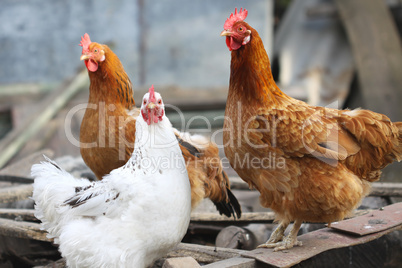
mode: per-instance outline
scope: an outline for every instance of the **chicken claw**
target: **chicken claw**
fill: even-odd
[[[284,233],[286,229],[289,224],[289,222],[285,222],[281,221],[279,225],[273,232],[267,242],[258,246],[257,248],[272,248],[277,246],[282,243],[278,242],[281,241],[282,241],[284,236]]]
[[[282,222],[280,224],[271,235],[267,242],[263,244],[258,246],[257,248],[274,248],[274,252],[292,248],[294,246],[302,246],[302,242],[297,240],[297,234],[301,226],[302,222],[303,221],[297,220],[296,220],[289,234],[283,240],[284,234],[284,232],[289,224],[290,223]]]

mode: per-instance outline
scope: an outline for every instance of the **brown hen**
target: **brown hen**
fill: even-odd
[[[90,41],[88,34],[84,34],[80,44],[83,48],[81,59],[85,61],[90,80],[90,91],[88,105],[81,125],[80,136],[82,158],[99,180],[103,175],[108,174],[112,170],[122,166],[127,162],[133,151],[135,136],[135,121],[140,111],[135,106],[132,84],[119,59],[108,46]],[[205,138],[200,136],[192,137],[186,133],[175,130],[186,164],[191,186],[192,208],[196,207],[202,199],[209,198],[213,201],[219,212],[227,216],[241,217],[241,208],[236,198],[230,190],[230,185],[227,175],[222,169],[217,147]]]
[[[297,234],[302,222],[330,222],[341,220],[360,204],[362,198],[368,194],[371,182],[380,179],[381,169],[394,161],[402,160],[402,122],[393,123],[384,115],[366,110],[341,110],[310,106],[304,102],[292,98],[283,93],[273,80],[269,60],[258,32],[244,21],[247,15],[247,10],[241,10],[237,14],[237,9],[226,21],[221,36],[226,36],[226,43],[231,53],[230,83],[226,109],[223,136],[225,147],[225,153],[230,163],[242,179],[260,192],[260,201],[263,206],[271,208],[275,213],[279,225],[266,243],[260,247],[273,247],[277,250],[289,249],[295,245],[302,245],[297,240]],[[284,232],[291,221],[295,224],[287,237]]]

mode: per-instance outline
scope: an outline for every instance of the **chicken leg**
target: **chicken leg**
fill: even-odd
[[[283,239],[285,230],[289,224],[289,222],[281,222],[280,224],[271,235],[271,236],[266,243],[258,246],[258,248],[274,248],[274,251],[278,251],[292,248],[294,245],[298,246],[302,246],[302,242],[297,240],[297,234],[301,226],[302,222],[302,220],[296,220],[294,223],[292,228],[288,235]]]

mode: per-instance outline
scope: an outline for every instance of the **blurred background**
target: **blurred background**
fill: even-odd
[[[65,1],[43,0],[0,0],[0,170],[0,175],[28,176],[33,159],[38,162],[38,152],[51,156],[66,169],[79,175],[87,169],[81,158],[78,145],[80,125],[89,95],[89,81],[84,64],[79,59],[81,55],[80,37],[88,32],[92,41],[109,45],[122,62],[133,84],[137,104],[152,83],[164,98],[164,102],[178,107],[182,113],[169,109],[167,113],[174,126],[181,130],[210,136],[217,145],[222,145],[221,132],[230,74],[230,54],[223,38],[219,36],[226,18],[237,8],[243,7],[249,11],[246,21],[259,32],[271,61],[272,72],[279,86],[286,94],[314,105],[336,108],[367,108],[385,114],[395,121],[402,121],[402,53],[400,40],[402,31],[402,0],[255,0],[251,1],[229,0],[161,0],[157,1],[145,0],[77,0]],[[236,193],[245,211],[260,211],[257,192]],[[401,165],[395,164],[385,169],[382,181],[400,182]],[[14,250],[12,240],[6,240],[0,247]],[[226,163],[227,171],[231,178],[237,176]],[[35,158],[22,163],[21,160],[35,154]],[[205,239],[205,232],[198,242]],[[0,181],[0,187],[8,184]],[[224,158],[223,148],[220,156]]]
[[[246,4],[246,2],[229,0],[221,1],[147,1],[143,0],[131,1],[45,1],[1,1],[0,17],[0,138],[19,126],[31,123],[34,111],[42,111],[60,95],[56,96],[47,104],[43,102],[53,91],[65,92],[65,88],[75,79],[85,65],[79,59],[81,52],[79,44],[81,36],[88,32],[92,41],[109,45],[121,60],[134,86],[136,100],[141,99],[152,83],[164,97],[165,103],[176,105],[181,109],[194,111],[212,109],[208,116],[223,114],[229,78],[230,54],[225,44],[225,39],[219,36],[225,20],[235,8]],[[272,51],[274,20],[274,2],[262,0],[248,3],[246,7],[252,15],[247,20],[260,32],[268,52]],[[38,135],[30,140],[50,145],[55,151],[57,156],[68,154],[79,155],[79,150],[64,138],[64,124],[58,131],[55,125],[53,130],[61,133],[54,142],[58,148],[52,146],[52,133],[45,133],[53,119],[49,118],[47,123],[41,127]],[[80,103],[85,104],[88,98],[88,78],[73,93],[61,100],[65,103],[52,112],[60,122],[66,117],[66,112]],[[79,110],[72,118],[72,133],[78,141],[79,126],[84,110]],[[39,145],[20,154],[25,154],[38,149]],[[1,161],[0,166],[4,165],[8,160]],[[289,1],[283,1],[284,8]],[[175,122],[177,115],[172,115]],[[204,127],[198,124],[197,128]]]
[[[79,127],[88,97],[89,80],[78,80],[79,73],[85,66],[79,59],[81,54],[80,37],[88,32],[93,42],[108,44],[121,60],[133,84],[137,103],[152,83],[164,97],[165,102],[176,106],[183,112],[185,121],[175,110],[167,111],[175,127],[184,130],[212,128],[202,133],[209,134],[222,127],[224,111],[229,80],[230,64],[230,54],[223,38],[219,36],[225,20],[235,8],[245,7],[250,11],[246,21],[259,32],[271,61],[271,65],[274,76],[281,89],[291,96],[318,105],[336,108],[366,108],[386,114],[393,120],[401,120],[402,107],[399,103],[402,97],[402,62],[400,36],[402,25],[402,5],[400,0],[372,0],[368,5],[365,1],[354,0],[352,4],[343,0],[266,0],[244,1],[237,0],[205,1],[164,0],[160,1],[141,0],[99,1],[56,1],[48,0],[20,1],[2,0],[0,12],[0,139],[0,151],[0,167],[32,152],[49,146],[57,156],[68,155],[80,156],[77,144],[66,137],[70,134],[78,142]],[[194,115],[201,115],[208,119],[195,119],[187,124]],[[83,104],[73,113],[68,114],[75,106]],[[218,134],[214,142],[219,144],[221,140]],[[45,109],[50,109],[51,113],[45,113]]]

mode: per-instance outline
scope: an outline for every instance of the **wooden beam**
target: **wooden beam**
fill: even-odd
[[[233,258],[225,260],[220,261],[203,266],[201,267],[206,268],[255,268],[257,267],[257,263],[255,259],[250,258],[236,257],[237,258]]]
[[[34,223],[21,221],[17,221],[6,219],[0,219],[0,235],[11,237],[21,238],[26,239],[32,239],[41,241],[52,242],[53,240],[46,237],[46,232],[41,230],[40,231],[40,226],[38,223]]]
[[[4,175],[0,174],[0,182],[7,182],[16,183],[25,184],[29,184],[33,183],[34,180],[31,178],[18,176],[10,175]]]
[[[25,177],[23,176],[30,177],[31,168],[34,163],[39,163],[39,162],[44,160],[43,154],[49,157],[53,157],[54,153],[52,150],[48,149],[44,149],[44,150],[39,151],[29,155],[11,164],[0,170],[0,175],[7,175]]]
[[[167,258],[179,257],[183,257],[188,256],[192,257],[200,263],[212,263],[223,260],[238,257],[240,257],[240,254],[245,253],[245,250],[240,250],[223,248],[207,246],[191,244],[184,243],[180,243],[175,249],[168,253]]]
[[[370,196],[381,196],[386,197],[384,196],[393,197],[402,197],[402,183],[386,183],[376,182],[372,184],[372,189],[369,195]]]
[[[401,121],[402,107],[399,102],[402,98],[402,77],[401,73],[402,67],[402,54],[401,43],[397,29],[385,1],[381,0],[336,0],[335,2],[346,30],[352,49],[357,69],[359,82],[364,100],[364,107],[387,115],[393,121]]]
[[[240,219],[234,219],[233,217],[229,218],[225,216],[221,215],[217,213],[191,213],[191,222],[194,223],[210,224],[217,225],[215,224],[224,225],[243,225],[253,223],[273,223],[275,216],[275,212],[249,212],[243,213]]]
[[[87,84],[88,79],[87,70],[83,70],[66,86],[68,87],[62,86],[57,90],[55,90],[42,101],[42,106],[44,109],[34,114],[18,127],[7,134],[0,142],[0,168],[2,168],[24,145],[29,139],[39,131],[75,94]]]
[[[34,209],[16,209],[0,208],[0,218],[11,219],[9,220],[14,220],[18,219],[19,221],[38,222],[40,221],[34,216]]]
[[[32,184],[28,184],[30,185],[22,185],[9,187],[1,188],[0,191],[0,204],[3,203],[8,203],[27,199],[32,196],[33,187]]]
[[[276,215],[272,212],[256,212],[252,213],[248,212],[247,213],[243,213],[242,217],[239,219],[228,218],[217,213],[191,213],[191,223],[209,225],[207,224],[218,225],[247,225],[253,223],[272,223]],[[34,209],[16,209],[0,208],[0,218],[15,219],[17,218],[21,220],[28,221],[36,222],[38,221],[34,215]],[[356,210],[352,217],[364,215],[372,211],[373,210]]]

